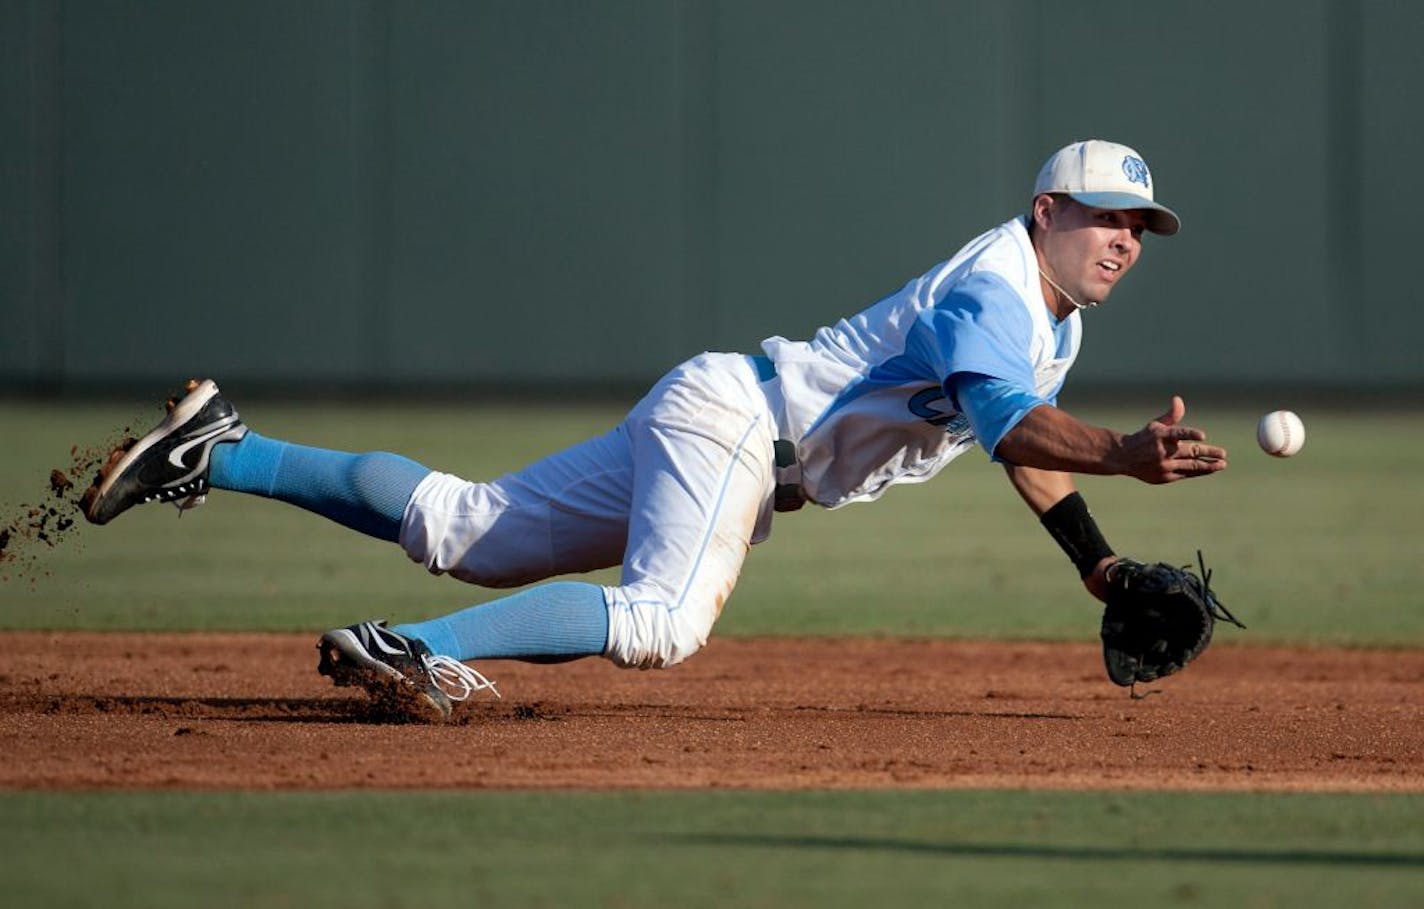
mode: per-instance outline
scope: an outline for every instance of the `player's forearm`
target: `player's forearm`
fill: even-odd
[[[1014,465],[1048,471],[1109,475],[1125,472],[1116,462],[1123,447],[1123,435],[1112,430],[1083,423],[1062,410],[1048,404],[1033,409],[1001,439],[995,450],[997,457]]]
[[[1005,463],[1004,467],[1011,484],[1035,514],[1040,517],[1076,489],[1071,474],[1060,471],[1026,467]]]
[[[1107,592],[1106,569],[1116,558],[1081,497],[1076,491],[1071,475],[1061,472],[1005,465],[1011,483],[1039,518],[1041,523],[1072,561],[1088,591],[1099,600],[1105,600]]]

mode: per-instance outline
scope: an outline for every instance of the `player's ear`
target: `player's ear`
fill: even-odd
[[[1053,196],[1045,192],[1034,197],[1031,212],[1035,226],[1040,230],[1045,230],[1050,227],[1055,211],[1055,200]]]

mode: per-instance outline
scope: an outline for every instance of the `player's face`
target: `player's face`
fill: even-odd
[[[1141,237],[1146,228],[1146,216],[1142,211],[1098,209],[1086,206],[1066,197],[1054,199],[1048,210],[1039,253],[1050,277],[1081,303],[1104,302],[1115,286],[1137,261],[1141,251]]]

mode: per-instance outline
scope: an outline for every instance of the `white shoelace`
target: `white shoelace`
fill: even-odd
[[[463,701],[478,691],[488,689],[497,697],[502,697],[493,682],[471,667],[450,657],[441,655],[422,655],[422,662],[434,681],[452,701]]]

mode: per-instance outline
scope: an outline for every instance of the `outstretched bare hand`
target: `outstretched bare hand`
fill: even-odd
[[[1148,422],[1142,430],[1124,437],[1116,460],[1120,461],[1121,472],[1152,484],[1168,483],[1187,478],[1208,475],[1227,468],[1227,453],[1223,448],[1207,443],[1203,430],[1180,424],[1187,410],[1181,397],[1173,396],[1168,410],[1158,418]]]

